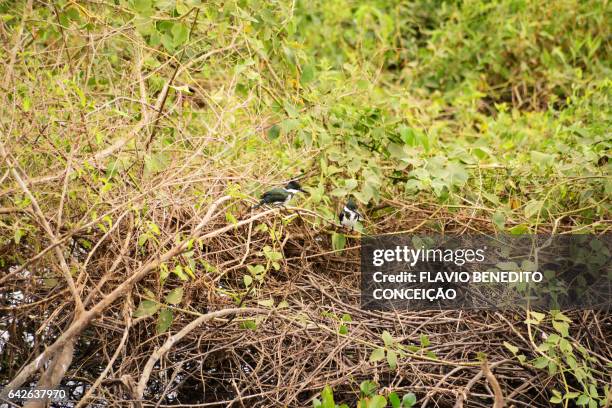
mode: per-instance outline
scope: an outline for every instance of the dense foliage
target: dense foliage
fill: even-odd
[[[308,227],[324,229],[350,194],[356,199],[366,216],[361,232],[401,231],[419,226],[425,231],[606,233],[611,228],[612,164],[612,8],[608,0],[201,0],[0,1],[2,105],[0,106],[0,270],[21,264],[50,244],[58,244],[61,236],[70,230],[85,252],[112,233],[128,209],[135,218],[136,255],[152,254],[170,245],[169,229],[181,239],[181,216],[206,209],[217,196],[232,196],[229,206],[223,210],[227,225],[237,224],[264,189],[298,177],[309,193],[297,204],[314,216],[304,220]],[[551,323],[556,331],[541,346],[540,359],[529,360],[566,387],[545,397],[593,407],[604,404],[604,386],[592,371],[586,345],[571,344],[564,314],[526,318],[535,325]],[[211,259],[199,259],[192,252],[160,265],[158,294],[148,292],[138,312],[141,317],[158,314],[158,333],[172,327],[173,313],[151,299],[168,297],[177,305],[184,293],[164,289],[164,282],[194,280],[199,273],[219,273]],[[256,230],[268,239],[237,281],[246,286],[265,284],[264,274],[280,268],[284,227],[299,217],[284,217],[282,225],[260,223]],[[16,167],[28,178],[31,196],[10,173]],[[343,234],[333,233],[331,248],[343,250],[348,240]],[[360,393],[364,404],[380,396],[375,389]],[[52,288],[61,278],[40,272]],[[413,216],[433,209],[444,218]],[[331,388],[323,389],[325,401],[334,406]],[[510,354],[527,358],[508,342]],[[223,292],[239,302],[242,292]],[[174,210],[164,213],[164,202],[172,202]],[[47,228],[39,222],[42,213],[49,221]],[[58,242],[44,234],[55,232]]]

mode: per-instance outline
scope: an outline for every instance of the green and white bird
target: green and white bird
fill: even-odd
[[[354,229],[355,226],[362,218],[361,214],[357,210],[357,206],[351,196],[347,202],[343,209],[339,215],[339,219],[342,226],[352,229]]]
[[[296,194],[301,192],[305,192],[297,181],[291,181],[283,188],[275,188],[266,192],[262,195],[259,203],[253,207],[255,209],[266,205],[271,206],[283,206],[287,204],[292,198]]]

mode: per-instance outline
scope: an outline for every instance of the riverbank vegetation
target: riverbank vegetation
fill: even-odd
[[[143,401],[147,404],[210,404],[200,406],[356,406],[491,406],[502,398],[508,406],[609,406],[610,313],[587,311],[556,313],[445,311],[370,312],[359,309],[359,236],[363,233],[607,234],[611,230],[611,7],[609,1],[364,1],[330,0],[271,2],[260,1],[139,0],[41,1],[0,2],[1,68],[0,149],[0,384],[82,387],[75,396],[83,406]],[[295,198],[288,209],[250,209],[263,191],[297,178],[308,193]],[[358,231],[348,233],[337,226],[336,214],[351,195],[365,217]]]

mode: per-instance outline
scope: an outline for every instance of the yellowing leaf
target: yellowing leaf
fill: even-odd
[[[178,304],[181,302],[183,295],[183,289],[184,288],[180,287],[174,289],[165,297],[166,303],[174,305]]]
[[[376,362],[381,360],[384,359],[385,355],[385,350],[382,348],[376,348],[371,354],[369,358],[369,361],[372,362]]]

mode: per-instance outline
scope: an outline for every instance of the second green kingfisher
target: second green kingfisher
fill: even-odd
[[[357,206],[354,200],[350,197],[347,202],[343,209],[339,215],[339,219],[342,226],[352,229],[354,228],[358,221],[362,219],[361,214],[357,211]]]
[[[276,206],[283,206],[287,204],[292,198],[296,194],[301,192],[303,193],[305,192],[297,181],[290,181],[285,187],[281,188],[275,188],[264,193],[261,197],[260,203],[256,205],[252,208],[257,208],[261,207],[265,205]]]

